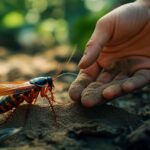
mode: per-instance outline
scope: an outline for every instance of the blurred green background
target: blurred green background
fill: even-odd
[[[87,41],[94,29],[96,21],[102,16],[114,8],[119,6],[125,3],[131,2],[134,0],[1,0],[0,5],[0,46],[5,46],[12,50],[26,50],[31,52],[35,52],[35,50],[42,50],[46,48],[53,47],[57,45],[62,45],[66,44],[69,45],[77,45],[79,52],[82,52]]]

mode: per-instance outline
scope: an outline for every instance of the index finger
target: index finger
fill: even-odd
[[[108,42],[113,32],[112,32],[113,27],[112,27],[113,25],[112,20],[109,15],[106,15],[97,22],[95,29],[89,41],[86,46],[84,54],[79,63],[79,67],[83,69],[87,68],[88,67],[94,63],[97,59],[99,56],[99,55],[103,48]]]
[[[81,99],[81,95],[83,90],[93,81],[96,79],[100,71],[100,68],[97,63],[95,63],[86,69],[84,69],[80,70],[80,72],[75,80],[71,85],[69,89],[69,95],[71,99],[76,101]]]

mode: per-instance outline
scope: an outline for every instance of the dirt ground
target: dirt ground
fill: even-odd
[[[79,103],[72,102],[69,97],[67,91],[71,82],[73,81],[75,77],[70,75],[66,75],[59,79],[54,83],[55,85],[54,93],[56,102],[55,101],[54,107],[57,117],[57,121],[55,122],[53,114],[46,100],[42,100],[39,96],[37,104],[31,106],[24,104],[17,108],[15,112],[10,112],[0,115],[0,149],[5,150],[80,150],[78,149],[87,150],[146,150],[150,149],[150,87],[148,86],[140,90],[126,96],[117,99],[110,103],[92,108],[89,109],[85,108]],[[36,55],[31,55],[19,53],[11,53],[2,48],[0,54],[1,57],[0,62],[0,81],[9,81],[25,79],[29,79],[37,76],[48,75],[54,75],[59,74],[60,70],[55,68],[63,68],[63,72],[69,72],[78,73],[77,64],[79,56],[74,56],[70,62],[66,64],[65,61],[69,56],[69,47],[65,46],[57,47],[52,50],[46,50],[41,53],[37,53]],[[18,129],[18,132],[12,133],[13,129]],[[9,129],[11,134],[6,134]],[[6,119],[9,114],[11,115],[6,121]]]

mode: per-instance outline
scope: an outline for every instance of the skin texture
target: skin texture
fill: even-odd
[[[69,94],[71,98],[75,101],[81,101],[84,106],[89,107],[104,103],[122,95],[132,92],[137,89],[141,88],[150,82],[150,1],[144,0],[127,4],[117,8],[98,20],[94,31],[89,41],[86,46],[84,54],[80,61],[79,65],[80,69],[80,73],[76,79],[71,85],[69,90]]]

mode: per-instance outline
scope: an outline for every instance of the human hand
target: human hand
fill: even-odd
[[[86,47],[85,52],[79,64],[80,69],[81,69],[79,74],[75,81],[71,85],[69,90],[69,94],[72,99],[76,101],[81,100],[82,104],[87,107],[91,107],[97,104],[101,104],[142,87],[150,82],[150,18],[150,6],[143,2],[138,2],[130,3],[122,6],[114,10],[103,17],[97,22],[96,27]]]

